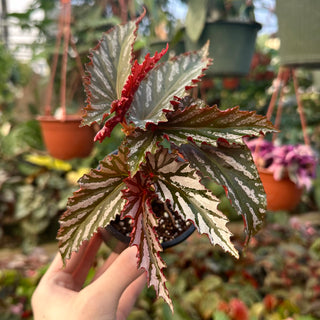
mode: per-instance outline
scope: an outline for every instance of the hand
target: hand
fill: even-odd
[[[73,254],[64,267],[60,254],[58,253],[46,273],[41,280],[32,297],[32,306],[35,320],[43,319],[48,320],[65,319],[72,320],[115,320],[126,319],[146,282],[146,274],[141,270],[137,271],[136,247],[132,247],[125,249],[119,256],[113,252],[102,267],[96,274],[92,282],[83,289],[83,285],[93,261],[102,241],[98,233],[91,240],[83,245],[78,252]]]

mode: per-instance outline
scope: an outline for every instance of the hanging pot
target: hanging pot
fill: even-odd
[[[81,121],[81,117],[76,115],[66,115],[64,119],[58,119],[53,116],[42,116],[38,117],[41,126],[42,134],[46,147],[51,156],[59,159],[66,160],[74,158],[82,158],[88,156],[92,150],[94,143],[94,132],[93,128],[86,126],[80,128]]]
[[[282,210],[291,211],[296,208],[300,201],[302,196],[303,190],[297,187],[295,183],[290,180],[289,178],[285,178],[278,181],[273,178],[273,173],[265,169],[260,169],[259,167],[258,171],[264,188],[266,193],[267,199],[267,209],[271,211],[277,211]]]
[[[255,43],[258,30],[261,30],[261,25],[255,22],[225,21],[215,21],[217,22],[206,23],[202,33],[198,41],[193,43],[186,35],[186,49],[189,51],[197,50],[203,46],[210,39],[210,50],[209,54],[210,58],[213,58],[213,64],[206,72],[207,75],[216,77],[221,76],[225,77],[244,76],[249,73],[250,66],[255,47]]]
[[[278,20],[279,35],[280,41],[280,49],[279,53],[280,57],[280,64],[285,66],[298,67],[320,68],[320,0],[292,0],[288,1],[280,0],[276,0],[276,12]]]

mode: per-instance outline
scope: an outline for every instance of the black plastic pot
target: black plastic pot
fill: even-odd
[[[196,229],[194,225],[189,221],[185,222],[178,214],[167,208],[167,210],[170,210],[170,215],[165,213],[164,206],[160,201],[154,201],[152,205],[153,209],[159,220],[159,226],[156,230],[162,247],[164,249],[177,245],[187,239]],[[129,245],[131,239],[130,236],[132,228],[129,219],[121,219],[118,215],[115,220],[111,222],[108,226],[103,229],[100,229],[100,233],[105,243],[114,251],[120,253],[123,249]],[[111,153],[112,154],[117,154],[117,149]],[[115,238],[118,241],[114,241]]]
[[[129,245],[130,241],[131,240],[129,236],[124,233],[126,232],[121,232],[120,228],[115,226],[115,224],[119,223],[119,220],[109,225],[105,228],[106,232],[102,232],[102,235],[104,239],[107,244],[110,244],[110,235],[111,235],[121,242],[120,248],[123,248],[123,244],[125,247]],[[196,228],[195,227],[192,223],[189,223],[187,228],[177,236],[172,238],[172,239],[161,242],[162,249],[166,249],[179,244],[185,240],[194,232]]]

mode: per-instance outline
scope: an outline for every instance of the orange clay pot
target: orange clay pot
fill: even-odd
[[[42,116],[38,117],[41,126],[43,138],[48,151],[52,157],[64,160],[68,160],[74,158],[83,158],[89,155],[92,150],[94,143],[94,129],[88,126],[80,127],[81,117],[74,115],[67,115],[65,119],[58,119],[52,116]]]
[[[285,178],[281,180],[277,181],[273,178],[273,173],[267,170],[258,168],[258,171],[264,188],[266,193],[267,199],[267,209],[271,211],[275,211],[282,210],[290,211],[296,208],[299,203],[300,202],[303,190],[298,188],[289,178]]]

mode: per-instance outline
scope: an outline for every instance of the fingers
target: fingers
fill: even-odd
[[[92,282],[96,281],[108,268],[116,259],[116,258],[120,255],[114,252],[111,252],[108,258],[104,263],[96,272],[92,280]]]
[[[58,252],[50,265],[44,276],[44,277],[49,276],[52,274],[54,274],[62,269],[63,265],[62,259],[60,253]]]
[[[114,262],[98,279],[88,286],[81,292],[91,299],[94,299],[95,303],[99,303],[103,306],[108,300],[108,303],[117,307],[119,301],[122,294],[129,285],[131,283],[142,274],[143,274],[143,270],[137,270],[137,250],[136,246],[125,249]]]
[[[58,253],[49,268],[45,275],[46,278],[52,278],[56,273],[60,272],[69,276],[68,279],[72,276],[72,289],[78,291],[81,289],[86,278],[90,268],[92,265],[95,258],[97,252],[100,246],[102,241],[99,234],[95,234],[88,242],[83,243],[78,252],[72,253],[71,258],[67,261],[64,269],[62,259],[60,253]]]
[[[78,264],[79,265],[76,265],[72,274],[77,291],[81,289],[84,283],[90,269],[96,256],[96,254],[99,249],[102,242],[102,240],[99,235],[100,234],[95,234],[92,238],[82,254],[81,259],[79,259]]]
[[[79,267],[83,268],[88,266],[89,264],[89,269],[98,250],[100,246],[102,241],[98,233],[95,233],[92,238],[88,241],[83,242],[83,243],[78,251],[79,252],[73,252],[70,259],[66,261],[66,267],[65,265],[64,271],[71,274],[74,274]]]
[[[104,263],[102,267],[97,271],[92,281],[92,282],[94,281],[102,275],[117,258],[122,251],[125,250],[128,246],[128,245],[120,241],[119,241],[115,247],[113,253],[112,251],[108,258]]]
[[[135,303],[139,295],[143,289],[146,283],[147,279],[146,273],[144,273],[131,283],[123,293],[120,299],[117,312],[117,320],[126,320]]]

